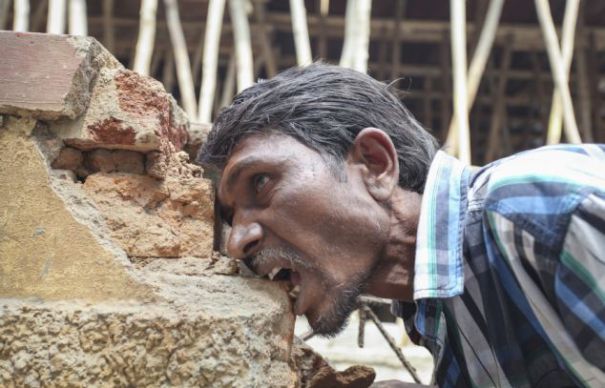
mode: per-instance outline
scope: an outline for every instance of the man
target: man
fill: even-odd
[[[258,274],[289,281],[299,292],[293,307],[297,315],[304,314],[317,334],[333,335],[341,329],[361,292],[394,300],[394,311],[404,319],[412,340],[429,348],[435,359],[435,383],[441,386],[560,386],[605,385],[605,148],[596,145],[547,147],[510,157],[474,171],[437,149],[436,141],[417,123],[389,87],[361,73],[323,64],[315,64],[302,68],[294,68],[244,91],[217,118],[197,161],[219,168],[218,201],[224,217],[232,227],[227,247],[231,255],[242,260]]]

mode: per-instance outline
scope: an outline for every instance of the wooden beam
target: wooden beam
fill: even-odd
[[[470,134],[468,118],[468,103],[466,73],[466,31],[464,27],[466,20],[465,0],[450,0],[451,34],[452,56],[453,79],[454,91],[454,114],[458,130],[458,145],[456,153],[461,161],[466,164],[471,164]]]
[[[205,123],[211,122],[212,109],[216,84],[217,71],[219,51],[219,45],[223,20],[225,4],[225,0],[210,0],[208,7],[206,30],[204,38],[204,49],[202,71],[202,80],[199,99],[198,121]]]
[[[173,52],[175,60],[177,77],[182,105],[189,118],[193,119],[197,117],[196,108],[196,99],[190,61],[185,38],[181,25],[177,0],[164,0],[164,5],[166,17],[170,37],[173,47]]]
[[[148,75],[151,60],[154,48],[154,44],[156,29],[157,0],[142,0],[140,11],[139,32],[136,47],[133,68],[133,70],[144,75]]]
[[[302,66],[310,64],[312,60],[311,50],[309,36],[307,25],[307,18],[305,6],[303,0],[290,0],[290,9],[292,17],[292,29],[298,65]]]
[[[568,85],[568,78],[565,66],[565,60],[561,53],[549,5],[547,0],[535,0],[539,20],[544,36],[548,56],[556,87],[559,91],[563,108],[563,117],[565,124],[565,131],[568,143],[581,143],[581,139],[579,133],[576,121]],[[570,0],[568,2],[576,2],[579,0]],[[549,135],[549,139],[553,139],[554,136]],[[566,6],[566,13],[570,8]],[[573,23],[575,26],[575,19]]]
[[[238,92],[242,91],[254,83],[254,72],[252,50],[250,36],[250,29],[244,0],[229,0],[230,12],[234,35],[234,44],[236,55],[237,83],[237,88]]]

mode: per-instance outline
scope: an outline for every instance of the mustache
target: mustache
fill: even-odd
[[[264,248],[246,260],[245,261],[247,266],[251,269],[268,261],[275,260],[276,258],[288,261],[291,268],[303,268],[308,269],[312,268],[309,262],[303,259],[302,255],[298,251],[291,247],[278,247],[276,248]]]

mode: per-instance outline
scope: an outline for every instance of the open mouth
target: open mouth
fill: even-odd
[[[302,313],[301,299],[306,299],[301,297],[302,285],[302,277],[301,272],[294,268],[289,261],[277,259],[264,259],[258,260],[250,259],[245,261],[246,265],[255,273],[262,278],[278,282],[285,285],[289,296],[294,306],[295,313],[300,314]]]
[[[295,303],[300,293],[300,275],[298,272],[288,268],[275,267],[264,277],[274,281],[282,281],[286,282],[289,287],[288,294]]]

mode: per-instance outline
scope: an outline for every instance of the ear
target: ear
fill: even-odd
[[[379,202],[384,202],[390,198],[398,184],[399,176],[399,167],[397,153],[390,137],[382,130],[375,128],[366,128],[359,132],[354,141],[349,157],[353,163],[362,164],[362,175],[365,185],[372,196]]]

